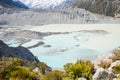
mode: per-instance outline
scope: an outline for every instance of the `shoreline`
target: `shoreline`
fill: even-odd
[[[120,29],[120,24],[51,24],[47,25],[39,26],[34,26],[28,30],[40,32],[72,32],[84,30],[104,30],[111,33],[119,33]]]

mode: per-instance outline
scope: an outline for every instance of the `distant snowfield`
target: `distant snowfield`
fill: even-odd
[[[70,1],[69,2],[71,1],[72,3],[72,0],[18,0],[20,1],[24,4],[30,8],[37,8],[50,9],[60,5],[62,3],[66,1]]]
[[[100,54],[108,51],[112,49],[116,48],[120,46],[120,36],[119,38],[120,30],[120,25],[118,24],[82,24],[81,25],[77,24],[49,24],[51,25],[35,26],[34,26],[30,29],[29,30],[40,32],[70,32],[66,34],[58,34],[45,37],[44,38],[42,41],[45,43],[43,46],[40,46],[30,49],[32,53],[36,56],[38,56],[39,60],[44,62],[46,63],[53,68],[63,68],[63,65],[69,62],[74,62],[78,59],[88,59],[92,61],[94,61],[97,57]],[[50,45],[49,47],[45,47],[46,45]],[[103,33],[106,32],[108,33]]]

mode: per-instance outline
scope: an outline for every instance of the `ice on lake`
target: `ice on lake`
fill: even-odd
[[[41,41],[39,40],[32,39],[32,40],[22,45],[24,47],[28,47],[33,46],[39,43]]]

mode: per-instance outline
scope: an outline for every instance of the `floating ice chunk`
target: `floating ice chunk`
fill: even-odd
[[[39,43],[40,41],[41,40],[32,39],[32,40],[26,43],[22,44],[23,47],[28,47],[26,48],[31,47]]]

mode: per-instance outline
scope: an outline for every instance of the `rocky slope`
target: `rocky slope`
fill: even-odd
[[[119,80],[120,79],[119,74],[120,76],[119,71],[119,69],[120,65],[119,67],[120,63],[120,47],[112,51],[110,51],[106,53],[104,53],[104,54],[99,56],[97,62],[95,63],[95,67],[96,71],[94,75],[93,76],[93,80],[111,80],[109,79],[115,80]]]
[[[65,9],[49,10],[21,10],[5,9],[1,9],[0,12],[1,13],[0,18],[0,23],[6,25],[35,25],[50,24],[76,24],[91,23],[119,23],[120,21],[120,19],[109,17],[103,16],[96,14],[94,14],[90,12],[83,9],[74,9],[68,8],[70,9]]]
[[[79,0],[81,1],[75,4],[74,3],[74,7],[83,8],[87,10],[91,11],[95,13],[97,13],[109,16],[120,17],[119,15],[120,13],[120,1],[118,0]]]
[[[0,6],[7,8],[21,8],[28,9],[28,7],[23,4],[23,3],[19,1],[7,0],[0,0]]]
[[[39,60],[26,48],[20,46],[18,47],[10,47],[2,41],[0,39],[0,57],[4,57],[2,56],[7,57],[15,57],[20,58],[24,60],[32,61],[39,62]]]
[[[93,72],[94,72],[92,79],[93,80],[120,80],[120,71],[119,73],[120,69],[120,48],[116,48],[118,49],[113,50],[103,54],[104,55],[99,55],[98,59],[94,64],[94,68]],[[82,77],[81,77],[77,80],[88,80],[86,78]]]

